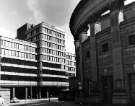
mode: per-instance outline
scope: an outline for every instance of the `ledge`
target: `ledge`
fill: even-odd
[[[116,1],[119,1],[117,0],[81,0],[75,9],[71,17],[70,21],[70,25],[69,25],[71,32],[75,38],[76,39],[78,38],[78,34],[83,27],[84,26],[89,22],[90,23],[94,22],[95,20],[99,15],[100,14],[109,9],[111,4]],[[125,0],[121,0],[123,1]]]

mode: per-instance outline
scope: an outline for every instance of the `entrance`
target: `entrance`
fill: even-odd
[[[130,74],[129,77],[129,91],[130,97],[130,101],[133,102],[135,101],[135,74]]]
[[[101,82],[102,80],[102,96],[103,100],[102,98],[103,103],[112,103],[112,98],[113,84],[113,80],[112,76],[103,76]]]

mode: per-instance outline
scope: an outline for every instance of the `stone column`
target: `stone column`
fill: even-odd
[[[80,48],[80,43],[79,39],[75,39],[74,44],[75,44],[75,48],[76,58],[75,56],[76,62],[76,86],[78,87],[78,81],[80,81],[80,74],[81,76],[80,72],[79,67],[80,62],[79,64],[80,60],[79,50]],[[79,95],[79,90],[77,87],[75,95],[75,102],[78,103],[79,103],[79,97],[78,99]]]
[[[28,88],[26,86],[25,91],[25,99],[28,99]]]
[[[32,85],[30,88],[30,97],[32,100],[33,94]]]
[[[83,66],[84,68],[83,64],[84,66],[83,61],[86,61],[84,60],[83,59],[83,45],[82,45],[84,41],[88,38],[87,33],[88,27],[86,27],[85,29],[84,27],[84,31],[83,29],[79,36],[80,48],[79,49],[80,63],[79,67],[81,76],[81,81],[83,86],[84,73]]]
[[[111,9],[110,18],[111,30],[112,42],[112,46],[113,62],[113,85],[114,89],[112,101],[114,103],[123,103],[127,102],[127,97],[126,92],[124,88],[123,70],[122,57],[122,51],[121,38],[120,33],[119,18],[119,14],[121,10],[124,6],[124,2],[121,0],[115,2],[109,7],[113,7]]]
[[[83,29],[79,36],[80,47],[79,50],[80,62],[79,66],[80,76],[79,88],[80,92],[80,101],[83,102],[84,102],[84,91],[85,85],[84,80],[85,74],[84,70],[85,71],[83,67],[84,67],[84,62],[82,62],[86,60],[83,59],[83,42],[89,37],[87,35],[88,27],[85,27],[84,30]]]
[[[77,51],[77,50],[80,46],[80,44],[79,40],[75,40],[74,42],[75,46],[75,51]]]
[[[49,98],[49,91],[47,89],[47,98]]]
[[[15,88],[12,88],[12,98],[16,97],[15,96]]]
[[[125,4],[122,2],[116,2],[112,4],[112,7],[110,15],[111,30],[112,40],[112,45],[113,61],[113,73],[114,85],[114,89],[118,88],[119,87],[123,88],[123,73],[122,58],[122,49],[120,35],[119,19],[119,13],[122,8],[122,6]]]
[[[92,60],[91,65],[91,69],[92,79],[93,81],[97,81],[97,74],[98,76],[97,69],[97,55],[96,51],[97,53],[96,49],[96,45],[95,32],[95,24],[93,23],[91,24],[90,25],[90,29],[91,33],[90,40],[90,50],[91,62]]]
[[[76,64],[76,75],[78,81],[79,79],[79,75],[80,77],[79,70],[79,62],[78,62],[80,57],[78,56],[80,56],[79,53],[80,42],[79,39],[75,39],[74,43],[75,45],[76,60],[77,61]]]
[[[40,34],[39,37],[39,41],[37,43],[37,48],[39,49],[37,53],[38,59],[37,60],[38,64],[37,69],[38,67],[38,71],[37,75],[38,73],[37,87],[37,98],[40,99],[41,98],[41,94],[42,82],[42,73],[43,69],[42,71],[43,64],[42,66],[43,59],[42,61],[43,57],[42,59],[42,34]],[[42,26],[41,24],[40,29],[42,32]]]

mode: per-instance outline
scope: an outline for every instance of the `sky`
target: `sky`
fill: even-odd
[[[73,53],[74,53],[74,42],[73,37],[70,32],[69,27],[69,23],[71,15],[74,9],[80,0],[0,0],[0,35],[2,36],[14,38],[16,37],[16,32],[17,28],[18,28],[27,22],[27,23],[36,24],[40,23],[41,22],[45,22],[65,30],[66,36],[66,51]]]
[[[74,42],[73,37],[70,32],[69,27],[69,23],[71,15],[74,9],[80,0],[0,0],[0,35],[2,36],[14,38],[16,37],[16,32],[17,28],[18,28],[27,22],[27,23],[36,24],[40,23],[41,22],[45,22],[65,30],[66,36],[66,51],[69,52],[74,53]],[[134,1],[135,1],[135,0],[127,0],[127,3]]]

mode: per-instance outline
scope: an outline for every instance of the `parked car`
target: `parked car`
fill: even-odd
[[[11,99],[11,103],[17,103],[21,101],[17,98],[15,97]]]

